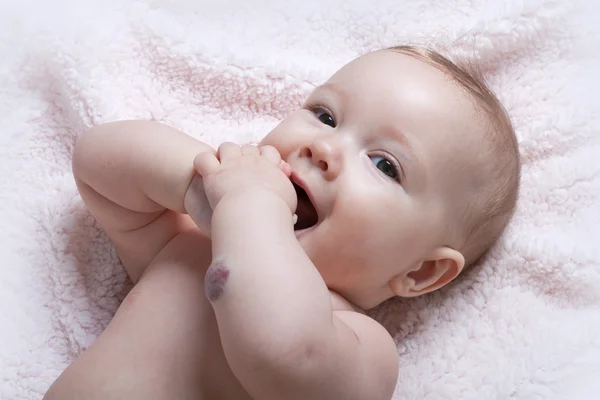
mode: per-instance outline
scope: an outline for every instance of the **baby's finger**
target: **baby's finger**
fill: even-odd
[[[263,156],[274,165],[278,166],[282,160],[281,161],[281,156],[279,152],[272,146],[267,145],[260,148],[260,152],[262,156]]]
[[[255,146],[251,144],[246,144],[241,147],[241,154],[244,156],[257,156],[260,154],[259,149]]]
[[[225,161],[229,158],[232,158],[241,156],[241,150],[240,146],[234,143],[229,142],[225,142],[220,145],[218,149],[218,157],[221,162]]]
[[[279,165],[280,170],[289,178],[290,177],[292,173],[292,169],[290,165],[286,162],[282,160],[281,161]]]
[[[194,160],[194,168],[198,174],[204,177],[218,170],[220,166],[220,163],[216,156],[210,152],[202,152],[197,155]]]

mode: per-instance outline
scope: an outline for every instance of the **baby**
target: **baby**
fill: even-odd
[[[225,143],[216,151],[185,134],[158,123],[135,121],[111,123],[94,128],[78,139],[73,158],[74,175],[83,200],[110,237],[134,286],[103,333],[54,383],[45,399],[256,399],[260,400],[391,399],[399,372],[395,344],[386,330],[363,312],[395,296],[415,297],[441,288],[478,260],[499,236],[512,216],[518,190],[520,166],[516,139],[506,112],[481,79],[435,52],[418,47],[402,46],[370,53],[350,62],[312,93],[304,105],[281,122],[256,146]]]

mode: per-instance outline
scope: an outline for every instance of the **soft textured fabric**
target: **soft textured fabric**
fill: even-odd
[[[390,302],[372,312],[396,337],[401,368],[395,399],[594,399],[600,391],[600,208],[599,37],[596,25],[600,12],[597,1],[496,0],[318,0],[284,1],[205,0],[35,1],[0,2],[0,259],[0,399],[39,399],[58,374],[102,332],[131,286],[107,238],[84,207],[72,179],[70,160],[75,138],[89,126],[124,118],[154,119],[176,127],[215,146],[224,140],[256,141],[302,101],[309,91],[351,58],[373,49],[410,42],[455,43],[464,52],[472,52],[514,120],[523,159],[522,190],[515,218],[504,236],[483,262],[445,290],[422,298]]]

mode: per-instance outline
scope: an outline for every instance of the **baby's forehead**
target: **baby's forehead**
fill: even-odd
[[[472,100],[468,93],[447,73],[435,66],[411,56],[389,50],[383,50],[366,54],[348,63],[329,78],[326,84],[337,87],[339,92],[346,97],[360,98],[381,104],[389,102],[397,103],[398,107],[421,107],[426,112],[433,112],[437,110],[454,109],[458,106],[462,108],[472,108]]]
[[[425,127],[434,122],[445,124],[446,128],[472,125],[474,120],[479,120],[477,111],[471,96],[451,77],[439,69],[423,61],[407,55],[388,50],[370,53],[351,61],[334,74],[323,86],[323,90],[332,90],[347,103],[356,105],[355,113],[363,110],[376,111],[379,117],[384,116],[392,121],[397,120],[401,123],[410,123],[416,130],[420,124]],[[381,113],[382,109],[387,113]]]
[[[329,81],[364,79],[376,77],[382,79],[392,80],[400,78],[407,78],[418,81],[422,80],[427,81],[431,81],[438,84],[454,84],[453,80],[441,69],[433,64],[406,54],[397,52],[390,50],[379,50],[361,56],[349,62],[332,75]]]

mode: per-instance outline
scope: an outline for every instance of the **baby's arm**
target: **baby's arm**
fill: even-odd
[[[365,316],[354,312],[333,312],[328,290],[322,278],[300,245],[293,230],[292,214],[295,204],[290,204],[289,195],[294,196],[293,188],[283,174],[259,160],[261,156],[247,155],[259,150],[221,146],[220,151],[221,163],[213,157],[200,157],[199,171],[205,170],[207,193],[214,208],[212,223],[213,262],[205,276],[205,292],[215,311],[224,351],[231,369],[254,399],[334,399],[361,400],[390,399],[396,382],[398,365],[395,346],[389,335],[379,324]]]
[[[201,152],[215,152],[209,146],[175,129],[155,122],[139,121],[121,121],[98,126],[83,134],[77,142],[73,156],[73,171],[79,191],[88,208],[112,240],[130,277],[136,282],[155,255],[179,232],[191,226],[189,219],[180,214],[185,212],[184,197],[194,175],[193,164],[194,157]]]

